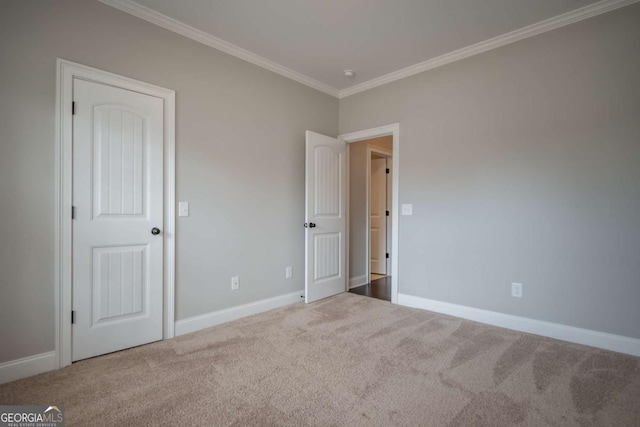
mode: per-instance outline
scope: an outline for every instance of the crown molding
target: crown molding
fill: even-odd
[[[640,0],[602,0],[592,4],[539,22],[505,34],[465,47],[425,61],[390,73],[350,87],[339,91],[338,98],[343,98],[398,80],[442,66],[491,50],[531,37],[583,20],[632,4],[636,3]]]
[[[201,43],[286,77],[337,98],[343,98],[442,66],[485,52],[586,19],[629,5],[639,2],[640,0],[603,0],[490,39],[465,47],[419,63],[355,85],[344,89],[340,90],[244,49],[139,4],[132,0],[97,0],[103,3]]]
[[[206,45],[278,74],[335,97],[339,96],[339,90],[293,70],[211,35],[130,0],[97,0],[103,3],[164,28]]]

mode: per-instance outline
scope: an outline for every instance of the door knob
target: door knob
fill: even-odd
[[[306,228],[315,228],[316,226],[316,224],[314,223],[305,223],[304,226]]]
[[[154,235],[159,235],[160,233],[161,232],[159,228],[155,227],[153,229],[152,227],[151,234]]]

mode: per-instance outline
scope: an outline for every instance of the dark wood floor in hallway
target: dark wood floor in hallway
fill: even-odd
[[[371,297],[382,300],[391,301],[391,276],[387,276],[372,281],[368,284],[353,288],[349,292],[360,295]]]

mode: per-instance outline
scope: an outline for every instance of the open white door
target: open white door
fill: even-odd
[[[346,218],[346,143],[337,139],[306,131],[306,175],[305,248],[305,302],[308,303],[340,293],[346,290],[346,274],[345,270],[346,258],[345,250]]]
[[[374,274],[387,275],[387,218],[386,214],[387,210],[387,158],[371,158],[370,197],[370,272]]]

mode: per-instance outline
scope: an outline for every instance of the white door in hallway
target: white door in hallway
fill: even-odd
[[[371,158],[370,197],[370,272],[373,274],[387,275],[387,261],[386,257],[387,249],[387,219],[386,215],[387,207],[387,158]]]
[[[111,86],[74,78],[73,87],[75,112],[73,116],[73,308],[72,357],[74,361],[159,340],[163,337],[163,133],[163,99]]]
[[[312,302],[346,291],[346,274],[345,270],[346,258],[345,250],[346,216],[346,143],[337,139],[306,131],[306,174],[305,185],[306,189],[305,218],[305,302]]]
[[[393,182],[392,178],[394,171],[393,172],[392,158],[388,157],[386,160],[388,172],[386,175],[386,209],[389,213],[386,217],[385,223],[386,227],[386,251],[389,255],[386,260],[386,275],[391,275],[392,267],[391,269],[392,251],[392,240],[393,236],[392,229],[392,219],[394,214],[392,205],[393,195]]]

